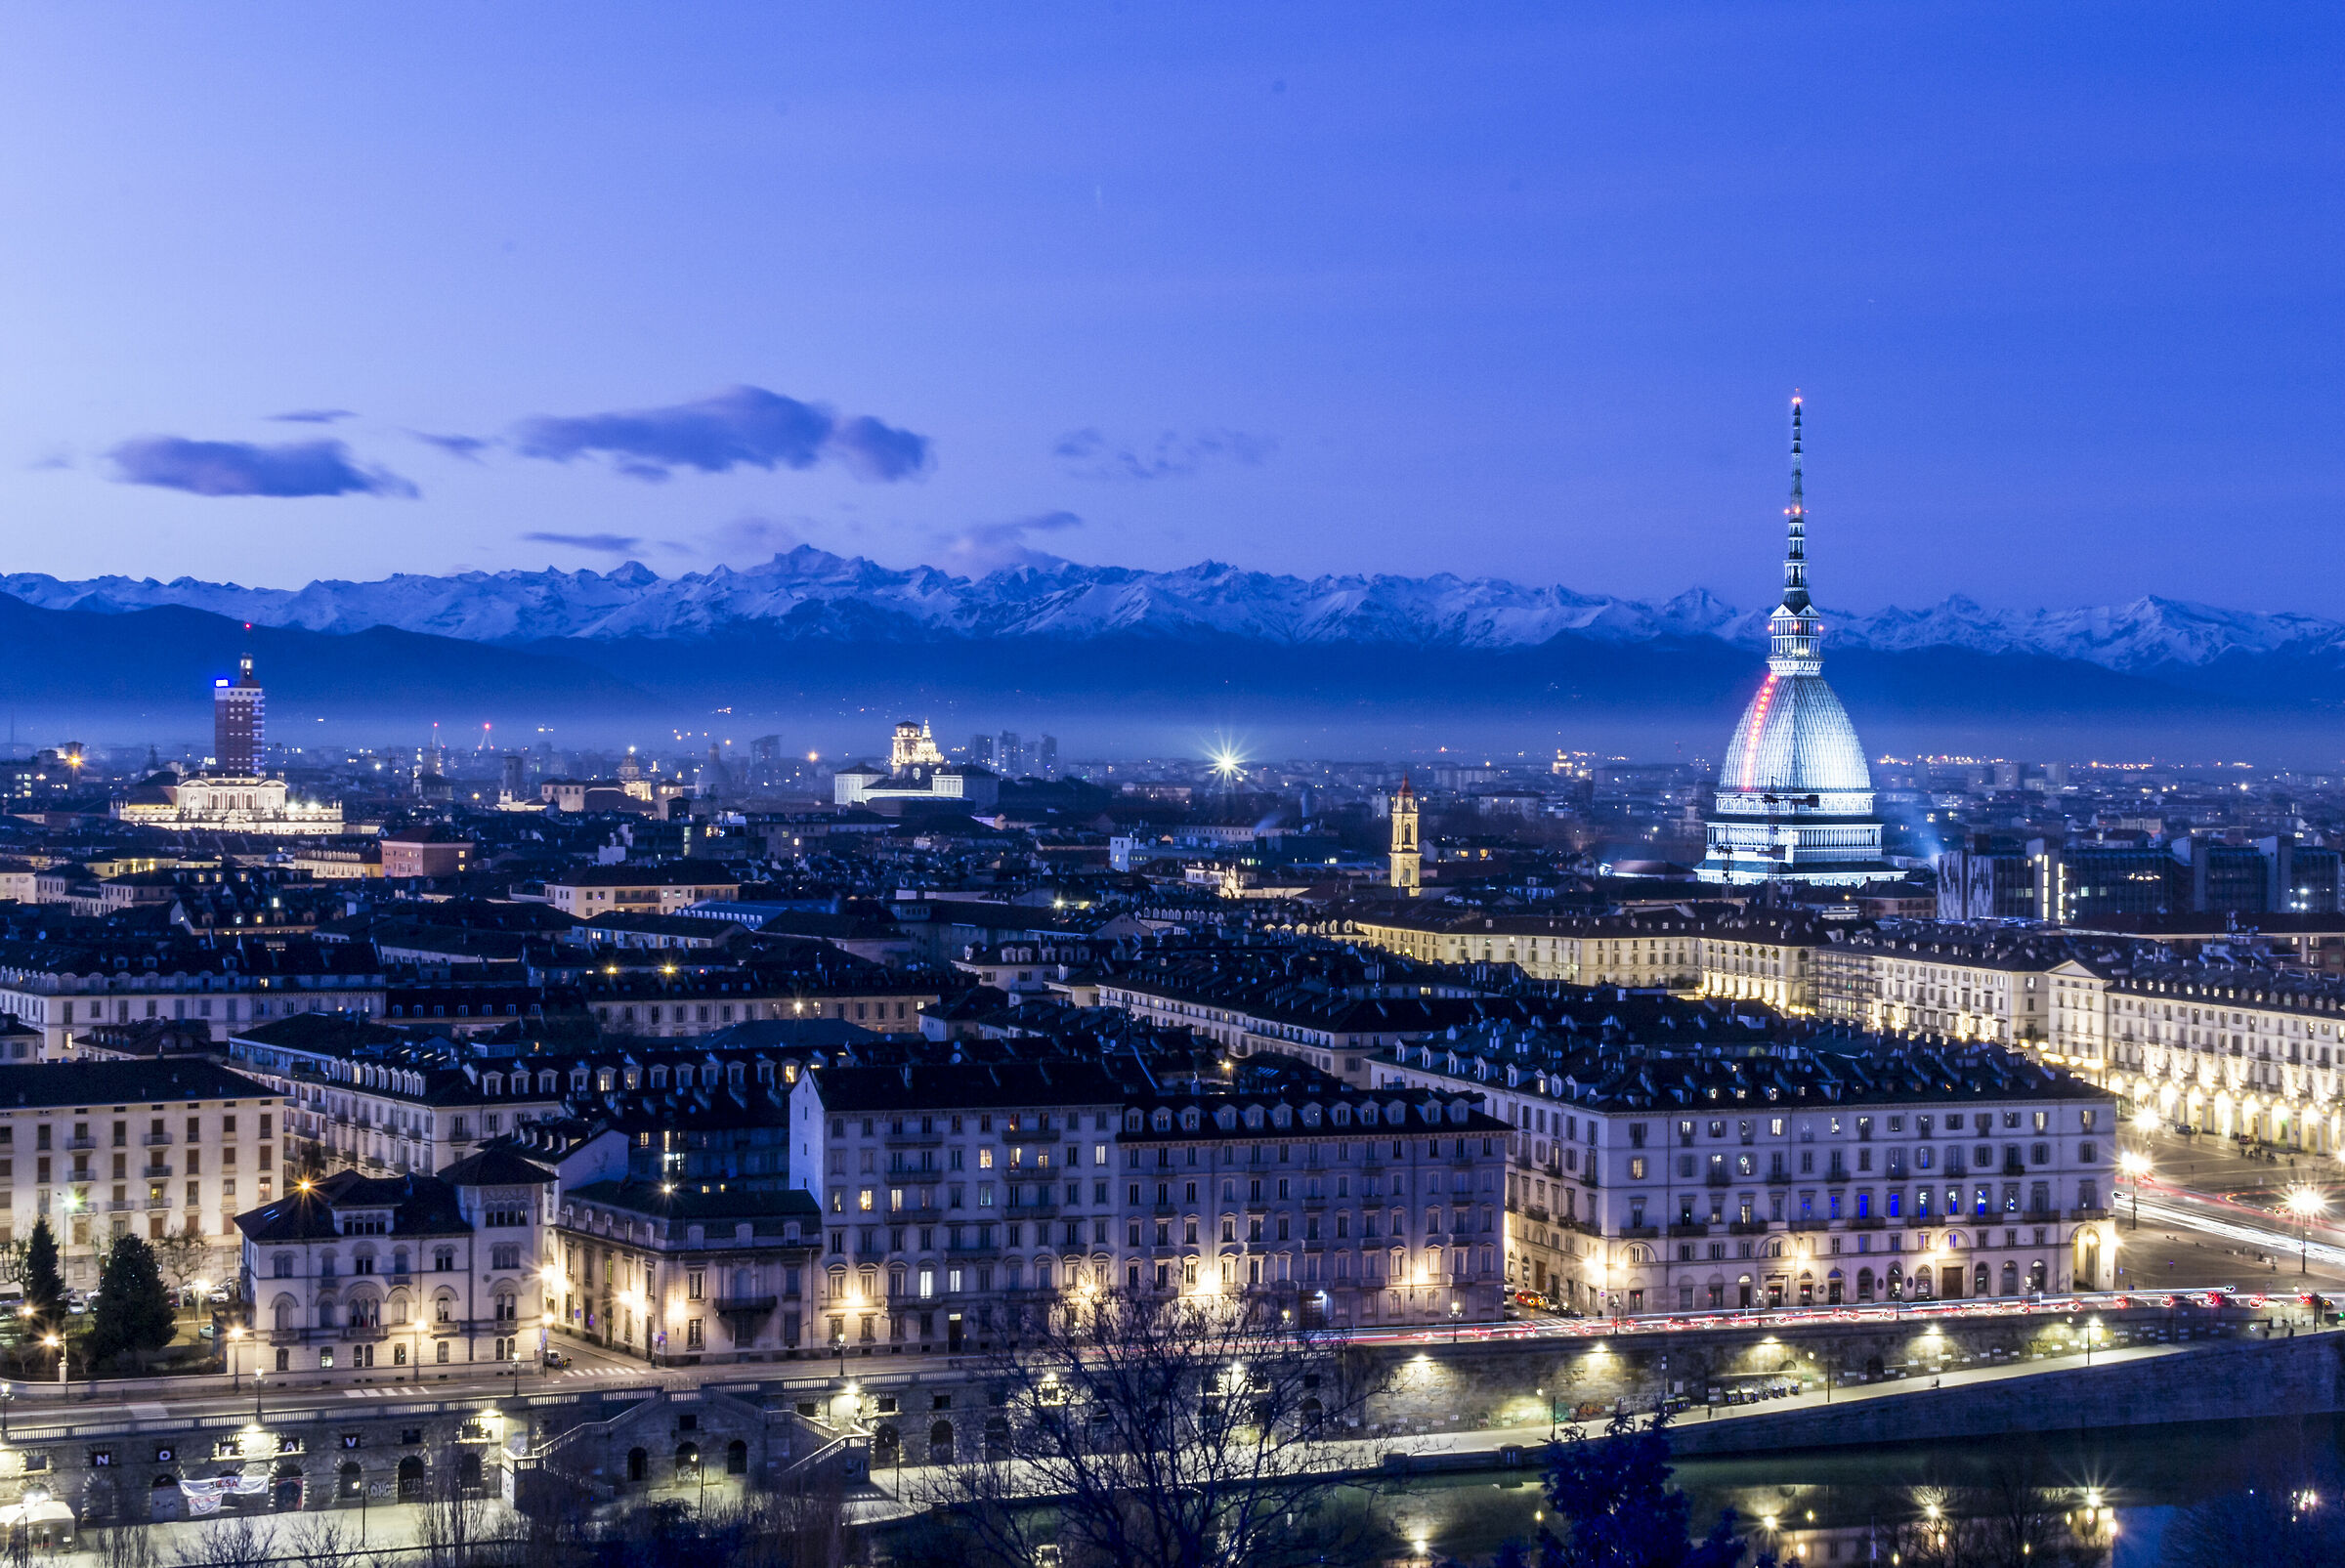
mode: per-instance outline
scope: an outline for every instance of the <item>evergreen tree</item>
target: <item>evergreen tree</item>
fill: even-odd
[[[136,1359],[169,1344],[177,1332],[172,1307],[151,1248],[143,1239],[127,1234],[115,1239],[106,1254],[98,1297],[92,1305],[88,1352],[93,1362],[127,1353]]]
[[[64,1286],[60,1268],[58,1246],[46,1216],[36,1220],[26,1248],[23,1268],[23,1286],[25,1302],[31,1314],[48,1329],[63,1333]]]
[[[1551,1449],[1545,1490],[1563,1526],[1562,1531],[1542,1530],[1538,1541],[1540,1568],[1732,1568],[1744,1558],[1745,1545],[1734,1536],[1732,1510],[1723,1512],[1701,1544],[1689,1541],[1690,1500],[1670,1484],[1669,1444],[1663,1430],[1667,1419],[1658,1414],[1642,1429],[1626,1414],[1614,1418],[1603,1438],[1558,1443]]]

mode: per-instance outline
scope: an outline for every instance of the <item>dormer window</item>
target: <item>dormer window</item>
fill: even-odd
[[[1153,1130],[1162,1133],[1172,1131],[1172,1116],[1169,1109],[1160,1108],[1153,1113],[1151,1123]]]
[[[1201,1113],[1197,1107],[1191,1106],[1184,1109],[1181,1115],[1181,1123],[1184,1130],[1193,1131],[1198,1130],[1202,1122]]]
[[[1248,1107],[1244,1114],[1245,1123],[1249,1129],[1259,1129],[1263,1124],[1263,1112],[1259,1105]]]

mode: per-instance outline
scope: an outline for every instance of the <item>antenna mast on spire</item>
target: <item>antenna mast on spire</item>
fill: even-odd
[[[1791,470],[1788,515],[1788,541],[1785,565],[1785,585],[1784,606],[1796,613],[1805,613],[1811,606],[1805,572],[1805,516],[1802,460],[1802,399],[1795,390],[1792,405]]]

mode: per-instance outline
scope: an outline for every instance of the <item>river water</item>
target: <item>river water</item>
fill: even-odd
[[[2032,1441],[2021,1436],[1683,1461],[1673,1480],[1691,1497],[1697,1536],[1725,1506],[1751,1523],[1771,1517],[1811,1564],[1866,1561],[1881,1531],[1919,1520],[1932,1499],[1960,1503],[1963,1490],[2020,1476],[2044,1491],[2056,1511],[2093,1502],[2115,1512],[2113,1568],[2149,1568],[2156,1562],[2158,1536],[2174,1510],[2216,1495],[2334,1470],[2345,1458],[2345,1418],[2288,1419],[2118,1429],[2105,1434],[2057,1433]],[[1360,1561],[1486,1560],[1508,1537],[1530,1538],[1546,1506],[1536,1470],[1408,1477],[1348,1490],[1338,1507],[1366,1531]]]

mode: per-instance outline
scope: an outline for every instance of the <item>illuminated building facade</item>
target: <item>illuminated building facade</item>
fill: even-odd
[[[254,677],[252,657],[246,654],[239,660],[239,674],[234,684],[224,677],[215,680],[215,764],[231,774],[247,775],[259,773],[265,744],[265,691]]]

